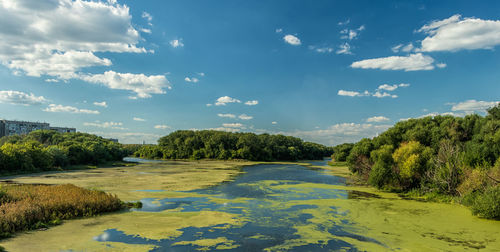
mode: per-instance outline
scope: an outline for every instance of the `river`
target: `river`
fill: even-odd
[[[345,185],[345,179],[320,168],[327,165],[326,161],[317,161],[308,166],[293,164],[260,164],[243,168],[243,173],[232,181],[206,188],[180,192],[174,197],[151,197],[142,199],[143,207],[130,212],[96,218],[95,223],[88,220],[71,221],[55,233],[64,234],[64,230],[79,229],[96,232],[89,243],[106,244],[98,250],[140,247],[150,251],[185,251],[208,250],[241,251],[388,251],[392,250],[415,251],[466,251],[470,250],[495,251],[499,250],[500,225],[498,221],[483,220],[471,215],[468,209],[458,205],[422,202],[400,198],[395,194],[378,192],[368,187],[350,187]],[[76,251],[85,250],[85,245],[74,247],[69,244],[63,249]],[[160,195],[165,192],[160,189],[142,190]],[[74,235],[58,239],[64,243],[68,239],[75,239]],[[115,226],[115,222],[127,222]],[[195,214],[201,218],[193,219]]]

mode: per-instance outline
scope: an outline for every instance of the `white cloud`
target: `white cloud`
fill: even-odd
[[[418,31],[429,35],[422,41],[420,50],[425,52],[440,51],[454,51],[463,50],[486,49],[491,49],[500,44],[500,20],[484,20],[477,18],[463,18],[459,15],[454,15],[449,18],[442,20],[433,21],[430,23],[421,27]]]
[[[243,124],[239,123],[223,123],[222,126],[226,128],[242,128],[243,126]]]
[[[319,53],[330,53],[334,51],[334,48],[326,46],[324,47],[320,47],[311,45],[307,47],[311,50],[313,50]]]
[[[237,99],[229,97],[230,96],[224,96],[217,99],[215,105],[218,106],[224,106],[228,103],[241,103],[241,101]]]
[[[123,125],[123,123],[119,122],[102,122],[96,121],[94,122],[84,122],[83,125],[86,126],[96,127],[103,128],[117,129],[122,130],[126,130],[126,128],[122,127]]]
[[[383,84],[378,87],[378,90],[382,90],[393,91],[397,89],[399,87],[408,87],[411,85],[406,83],[400,83],[402,84],[397,84],[391,85],[387,84]]]
[[[386,117],[382,116],[375,116],[373,117],[367,118],[366,121],[369,122],[378,122],[389,121],[390,119]]]
[[[346,19],[348,20],[341,22],[343,21],[338,22],[338,25],[341,26],[346,25],[350,23],[350,19]]]
[[[154,128],[157,129],[167,129],[171,127],[167,125],[166,125],[155,125]]]
[[[223,114],[219,113],[218,115],[219,117],[228,118],[236,118],[236,115],[232,114]]]
[[[274,121],[270,123],[274,125],[278,124],[278,122]]]
[[[283,29],[282,28],[278,28],[274,31],[277,33],[282,33],[283,31]]]
[[[451,110],[454,111],[464,111],[468,113],[477,112],[483,112],[488,109],[495,106],[500,103],[500,101],[486,101],[466,100],[468,101],[461,102],[452,106]]]
[[[448,65],[445,63],[439,63],[435,65],[439,68],[444,68]]]
[[[249,120],[253,119],[253,117],[245,114],[242,114],[238,116],[239,119],[244,120]]]
[[[57,79],[45,79],[45,82],[54,83],[56,83],[60,81]]]
[[[245,105],[252,106],[258,105],[259,101],[258,103],[258,100],[252,100],[245,102]]]
[[[211,103],[205,105],[208,107],[210,107],[214,104],[209,104]]]
[[[108,107],[107,103],[105,102],[107,101],[103,101],[101,102],[94,102],[93,104],[96,106],[104,107]]]
[[[381,98],[387,97],[396,98],[399,97],[396,95],[392,95],[386,92],[383,92],[377,91],[371,95],[374,97]]]
[[[4,91],[0,91],[0,103],[5,103],[21,105],[27,106],[32,105],[40,105],[40,104],[48,102],[43,96],[36,96],[32,93],[28,94],[23,92],[10,90],[6,90]]]
[[[137,117],[133,117],[134,122],[135,121],[139,121],[142,122],[147,121],[145,119]]]
[[[74,107],[70,106],[66,106],[53,104],[49,104],[49,107],[46,108],[42,111],[49,112],[61,112],[65,113],[84,114],[100,114],[100,112],[95,110],[81,109]]]
[[[380,98],[389,97],[393,98],[397,98],[399,96],[380,90],[393,91],[400,87],[408,87],[411,85],[406,83],[402,83],[400,84],[393,84],[395,85],[384,84],[380,85],[373,93],[366,90],[364,92],[352,91],[343,90],[339,90],[337,94],[341,96],[360,97],[366,96],[370,96]]]
[[[401,51],[405,52],[409,52],[413,51],[414,47],[412,43],[410,43],[408,44],[401,49]]]
[[[359,97],[364,96],[368,96],[371,94],[367,91],[366,91],[363,93],[362,93],[355,91],[339,90],[338,93],[339,96],[347,96],[354,97],[358,96]]]
[[[242,130],[238,128],[222,127],[218,127],[216,128],[209,128],[208,130],[222,131],[229,132],[238,132]],[[190,129],[193,130],[200,130],[198,129]]]
[[[143,17],[141,18],[143,18],[149,22],[151,22],[153,18],[152,15],[147,12],[144,11],[141,16]],[[150,25],[152,24],[150,23],[149,23]]]
[[[205,75],[205,73],[204,72],[200,72],[196,74],[200,75],[198,76],[204,77]]]
[[[190,82],[195,83],[199,82],[199,79],[194,77],[189,78],[191,77],[185,77],[185,79],[184,79],[186,82]]]
[[[414,54],[410,54],[409,56],[394,56],[378,58],[370,59],[363,60],[352,63],[350,67],[354,68],[371,69],[392,70],[416,71],[421,70],[431,70],[435,68],[434,64],[434,60],[432,57],[419,53]]]
[[[121,143],[128,144],[142,144],[144,140],[147,144],[153,144],[157,142],[157,140],[163,135],[156,134],[137,132],[87,132],[89,133],[101,136],[107,138],[114,138],[119,139],[120,144]]]
[[[180,47],[184,47],[184,42],[183,44],[182,39],[176,39],[172,40],[169,42],[172,47],[175,48]]]
[[[296,46],[301,45],[301,42],[299,38],[293,35],[288,34],[283,37],[283,39],[286,43]]]
[[[320,143],[327,145],[336,145],[341,143],[350,142],[354,142],[358,141],[362,138],[367,137],[373,137],[386,130],[393,125],[376,125],[370,124],[342,123],[330,126],[326,129],[322,129],[305,131],[285,132],[281,132],[282,134],[295,136],[303,139],[309,141]]]
[[[339,32],[342,34],[345,34],[341,36],[341,39],[345,39],[352,40],[358,37],[359,36],[359,32],[365,30],[365,26],[363,25],[358,28],[353,30],[354,29],[345,29]]]
[[[136,46],[142,40],[139,33],[132,24],[128,6],[118,4],[112,1],[81,1],[55,0],[51,1],[20,1],[16,2],[4,1],[0,5],[0,38],[0,62],[15,73],[38,77],[45,75],[65,80],[71,78],[84,68],[99,66],[108,66],[112,64],[110,60],[95,55],[96,52],[109,52],[120,53],[124,52],[145,53],[146,49]]]
[[[404,45],[403,44],[399,44],[397,45],[392,47],[391,49],[394,53],[399,52],[400,48]]]
[[[344,43],[340,45],[339,44],[339,48],[336,52],[336,54],[352,54],[351,49],[351,45],[350,47],[349,43],[346,42]]]
[[[163,94],[167,92],[163,88],[171,88],[170,84],[164,75],[155,75],[147,76],[143,74],[122,73],[118,73],[113,71],[107,71],[103,74],[96,74],[92,75],[88,74],[79,76],[79,78],[88,82],[102,84],[112,89],[125,90],[132,91],[136,93],[138,98],[147,98],[151,97],[151,94]]]
[[[151,29],[141,28],[140,31],[144,33],[151,34],[152,33]]]

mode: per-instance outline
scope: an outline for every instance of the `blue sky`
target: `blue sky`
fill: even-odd
[[[286,134],[329,145],[356,141],[363,137],[372,137],[401,120],[429,115],[450,114],[461,116],[471,113],[484,114],[485,109],[500,102],[500,38],[499,1],[220,1],[75,1],[69,0],[25,1],[3,0],[0,6],[0,118],[48,122],[55,126],[75,127],[79,131],[117,138],[124,143],[156,142],[159,137],[179,129],[214,129],[230,131]]]

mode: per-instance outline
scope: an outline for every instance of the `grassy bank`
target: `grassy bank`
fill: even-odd
[[[126,204],[113,195],[100,191],[81,188],[70,184],[58,185],[37,185],[5,184],[0,186],[0,237],[7,237],[18,231],[45,228],[49,226],[58,224],[63,220],[81,217],[88,217],[96,215],[100,213],[116,211],[126,207]]]

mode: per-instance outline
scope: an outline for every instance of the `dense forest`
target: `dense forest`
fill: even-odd
[[[0,173],[6,174],[11,173],[33,172],[49,170],[65,167],[70,165],[89,164],[97,165],[109,161],[120,160],[129,153],[121,144],[94,135],[83,133],[61,133],[49,130],[38,130],[22,136],[17,135],[4,137],[0,138]]]
[[[321,159],[332,154],[333,148],[310,142],[305,142],[298,138],[289,136],[279,135],[262,134],[258,135],[253,133],[235,133],[207,130],[199,131],[181,130],[172,133],[159,139],[157,145],[144,146],[136,152],[136,155],[145,158],[154,159],[218,159],[222,160],[235,159],[241,159],[257,161],[296,160],[304,160]]]
[[[354,144],[343,144],[334,147],[334,153],[332,159],[339,162],[347,162],[350,170],[362,181],[381,189],[403,192],[413,195],[423,195],[430,198],[456,200],[463,204],[471,207],[473,213],[486,218],[500,219],[500,105],[489,109],[485,117],[473,113],[464,117],[440,116],[411,119],[399,122],[383,133],[372,139],[365,138]]]

